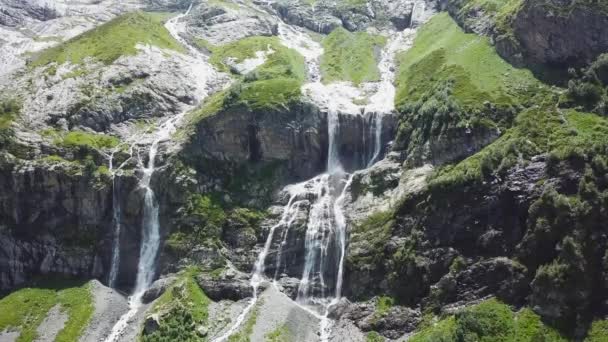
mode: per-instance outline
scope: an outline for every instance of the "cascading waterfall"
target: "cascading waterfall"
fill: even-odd
[[[264,280],[265,261],[271,246],[275,231],[279,227],[284,225],[288,227],[294,221],[298,208],[298,203],[294,202],[300,191],[291,191],[288,190],[290,197],[283,210],[282,216],[277,224],[271,227],[267,238],[263,248],[258,256],[254,265],[254,269],[250,281],[253,291],[253,297],[245,308],[236,319],[231,327],[219,337],[214,340],[214,342],[220,342],[225,341],[238,330],[249,313],[257,303],[258,299],[258,291],[259,287]]]
[[[331,330],[331,321],[328,317],[329,308],[339,301],[342,295],[344,264],[347,242],[347,222],[344,207],[349,188],[353,178],[353,173],[346,173],[340,159],[340,115],[348,113],[369,115],[369,144],[373,144],[373,148],[366,149],[372,153],[362,157],[362,167],[370,167],[380,160],[382,152],[382,136],[383,116],[393,112],[395,96],[394,79],[394,58],[397,51],[406,49],[411,45],[416,30],[408,29],[401,32],[390,32],[391,37],[382,52],[379,68],[381,79],[365,107],[355,105],[353,100],[361,95],[360,90],[345,82],[326,85],[322,84],[318,59],[324,53],[321,45],[299,29],[284,23],[279,23],[279,37],[284,45],[297,51],[305,57],[309,82],[303,86],[303,92],[327,108],[328,146],[326,172],[308,181],[292,186],[290,201],[284,209],[280,222],[271,228],[263,249],[257,259],[251,281],[255,296],[227,333],[214,341],[221,342],[237,331],[257,300],[259,284],[264,280],[264,264],[277,227],[284,226],[278,249],[274,275],[274,285],[279,277],[283,246],[287,240],[287,235],[298,211],[298,204],[291,201],[299,195],[312,192],[315,199],[310,208],[305,239],[305,260],[295,302],[320,320],[320,341],[328,341]]]

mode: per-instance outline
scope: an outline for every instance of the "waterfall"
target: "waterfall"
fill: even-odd
[[[114,227],[112,239],[112,253],[111,266],[108,281],[108,286],[112,288],[116,288],[116,282],[120,266],[120,245],[121,223],[121,211],[119,193],[120,195],[120,190],[119,181],[114,173],[112,169],[112,159],[110,159],[110,171],[112,175],[112,198],[113,220],[113,227]]]
[[[156,201],[154,192],[150,186],[151,178],[155,170],[155,161],[159,143],[161,139],[165,137],[164,130],[167,130],[169,125],[164,126],[166,127],[161,126],[159,137],[152,144],[148,153],[148,161],[147,166],[143,168],[143,174],[138,187],[144,190],[144,196],[142,226],[142,239],[140,249],[136,281],[135,283],[134,296],[139,297],[147,290],[154,280],[156,259],[160,243],[159,207]]]
[[[219,337],[214,340],[214,342],[220,342],[225,341],[238,330],[245,319],[257,302],[258,298],[258,291],[260,284],[264,281],[265,261],[271,246],[275,231],[279,227],[284,225],[288,227],[296,217],[298,209],[298,203],[294,201],[301,191],[290,191],[289,186],[287,189],[290,196],[288,203],[284,206],[281,218],[278,223],[274,225],[270,228],[269,233],[262,250],[258,256],[254,265],[254,269],[250,281],[253,291],[253,297],[243,311],[239,315],[230,328]],[[293,189],[297,188],[298,184],[292,188]]]
[[[106,342],[115,342],[120,338],[128,326],[131,320],[135,318],[143,304],[141,300],[143,295],[153,282],[156,272],[156,262],[160,245],[159,205],[151,185],[151,180],[155,170],[155,164],[159,146],[161,142],[170,140],[177,127],[191,107],[187,106],[180,113],[163,121],[154,132],[152,142],[148,150],[146,164],[138,154],[138,164],[141,171],[141,177],[138,185],[143,191],[142,235],[136,279],[133,293],[129,298],[129,309],[118,321],[112,329],[110,335],[106,338]],[[186,47],[191,54],[182,56],[190,65],[193,72],[197,74],[197,80],[199,87],[199,96],[204,99],[207,95],[207,81],[216,74],[213,68],[207,61],[207,57],[190,45],[179,35],[183,27],[178,26],[179,20],[189,14],[192,7],[192,3],[187,11],[167,21],[165,26],[172,36]],[[119,243],[116,239],[114,251],[118,249]],[[118,259],[112,266],[118,268]],[[136,141],[131,147],[131,149],[140,141]],[[119,215],[120,210],[114,212]],[[119,225],[114,227],[120,229]],[[116,203],[120,202],[117,198]]]

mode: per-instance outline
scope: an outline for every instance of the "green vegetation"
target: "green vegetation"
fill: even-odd
[[[160,315],[160,320],[159,329],[152,334],[142,335],[142,342],[179,341],[196,341],[200,340],[196,331],[197,327],[208,324],[208,308],[210,301],[198,285],[194,279],[198,271],[193,268],[181,272],[175,283],[171,285],[155,303],[152,311]]]
[[[386,38],[381,36],[370,34],[366,32],[358,32],[352,33],[340,27],[331,32],[323,41],[323,45],[325,52],[321,59],[321,71],[323,75],[323,81],[326,83],[337,81],[350,81],[357,85],[363,82],[372,81],[378,81],[380,77],[378,66],[378,60],[379,50],[383,47],[386,42]]]
[[[573,107],[577,106],[581,109],[603,115],[608,115],[608,54],[602,54],[588,67],[583,69],[579,72],[573,69],[570,70],[571,79],[568,83],[568,90],[560,100],[560,105],[566,107]]]
[[[512,312],[508,306],[498,301],[491,299],[466,309],[453,316],[447,317],[414,335],[409,341],[414,342],[457,341],[502,342],[527,342],[548,341],[557,342],[568,341],[556,331],[544,325],[538,316],[529,309],[523,309],[518,312]]]
[[[224,227],[228,225],[235,226],[237,225],[243,229],[242,233],[249,233],[255,236],[255,228],[265,216],[262,212],[246,208],[228,208],[215,196],[196,194],[191,194],[183,207],[178,210],[178,214],[180,218],[177,222],[177,228],[168,238],[165,243],[166,246],[170,252],[180,256],[184,256],[196,246],[202,244],[215,245],[219,242]]]
[[[75,130],[73,131],[60,131],[52,128],[41,131],[41,135],[52,140],[53,144],[58,146],[81,151],[82,160],[90,157],[90,153],[95,150],[111,149],[116,147],[120,144],[120,140],[116,137],[100,133]]]
[[[3,100],[0,100],[0,147],[3,147],[9,143],[13,134],[12,128],[12,124],[15,119],[19,114],[21,110],[22,104],[18,100],[14,99],[7,99]]]
[[[133,55],[137,53],[136,44],[148,44],[157,46],[161,48],[183,51],[183,47],[173,38],[163,25],[166,15],[141,12],[133,12],[116,18],[107,23],[58,45],[42,52],[34,57],[31,63],[33,67],[43,66],[54,62],[61,64],[68,62],[75,64],[82,64],[86,58],[90,57],[105,64],[110,64],[123,55]]]
[[[249,317],[241,329],[237,333],[233,335],[228,338],[228,342],[251,342],[250,337],[253,331],[253,327],[254,327],[256,323],[259,310],[260,305],[261,307],[262,302],[260,299],[253,309],[249,314]]]
[[[354,227],[351,234],[350,243],[354,245],[359,243],[363,243],[367,246],[363,255],[359,255],[349,254],[349,258],[348,262],[358,269],[365,269],[369,267],[372,271],[378,264],[382,262],[384,255],[384,248],[394,226],[394,213],[390,211],[379,212],[373,213],[360,224]]]
[[[393,307],[394,303],[394,299],[391,297],[385,296],[381,296],[383,297],[379,297],[376,306],[376,313],[379,315],[383,315],[385,314]]]
[[[289,329],[286,325],[281,325],[274,330],[270,332],[265,335],[265,342],[286,342],[294,340],[291,336]]]
[[[488,101],[500,107],[521,103],[539,90],[540,84],[528,70],[514,68],[497,55],[488,38],[464,33],[446,12],[434,17],[419,30],[412,48],[398,56],[397,95],[396,102],[397,106],[402,106],[406,103],[428,98],[438,83],[449,82],[450,95],[458,105],[480,109],[483,105],[484,101]]]
[[[252,110],[277,110],[286,108],[299,100],[301,93],[300,89],[306,76],[304,58],[295,51],[287,48],[280,43],[277,37],[248,37],[235,42],[220,46],[212,46],[205,42],[200,44],[213,53],[209,61],[221,70],[230,70],[226,62],[228,58],[234,59],[237,63],[249,58],[255,57],[255,52],[271,49],[273,52],[267,55],[264,63],[248,74],[244,76],[229,89],[215,94],[206,100],[203,106],[189,114],[188,120],[191,126],[203,118],[234,107],[243,106]]]
[[[397,148],[408,151],[415,158],[419,153],[415,149],[441,137],[446,140],[459,139],[465,134],[474,137],[488,137],[511,127],[517,112],[521,109],[538,103],[548,96],[551,90],[535,79],[529,71],[522,69],[515,69],[499,57],[489,42],[488,38],[464,33],[448,14],[442,13],[434,17],[421,28],[412,48],[398,56],[398,61],[396,106],[401,114],[397,136],[395,142]]]
[[[76,341],[83,332],[92,316],[94,311],[89,284],[64,284],[50,284],[51,286],[43,286],[36,288],[25,288],[14,292],[0,300],[0,331],[7,330],[16,330],[20,331],[17,342],[34,341],[37,337],[37,329],[44,319],[51,308],[58,305],[61,311],[68,315],[68,319],[63,329],[59,331],[55,341],[61,342]]]
[[[367,333],[366,337],[366,341],[369,342],[384,342],[385,340],[385,338],[383,337],[378,333],[374,331]]]
[[[594,322],[593,322],[588,332],[585,342],[604,342],[608,340],[608,320],[599,320]]]

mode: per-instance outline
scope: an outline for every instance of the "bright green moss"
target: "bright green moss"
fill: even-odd
[[[7,330],[16,330],[20,331],[18,342],[35,340],[37,336],[36,330],[52,307],[59,305],[61,311],[68,315],[68,319],[65,325],[59,332],[55,340],[60,342],[77,341],[92,317],[94,308],[89,283],[77,286],[72,283],[69,287],[61,286],[53,286],[46,288],[25,288],[12,293],[0,300],[0,331]]]
[[[588,332],[586,337],[585,342],[604,342],[608,341],[608,320],[600,320],[593,322]]]
[[[348,262],[358,268],[365,267],[373,267],[380,262],[384,256],[384,249],[386,242],[390,236],[394,223],[393,219],[394,215],[391,211],[383,211],[372,214],[358,225],[353,228],[351,239],[351,244],[355,244],[365,242],[367,247],[363,255],[349,255]]]
[[[386,42],[386,38],[381,36],[370,34],[366,32],[358,32],[352,33],[342,28],[337,28],[328,35],[323,41],[324,53],[322,57],[320,66],[323,77],[323,81],[326,83],[337,81],[350,81],[358,85],[363,82],[372,81],[378,81],[380,77],[377,57],[380,50]]]
[[[148,44],[157,46],[161,48],[184,51],[182,46],[173,38],[163,25],[166,15],[141,12],[133,12],[116,18],[105,24],[40,53],[33,58],[31,66],[36,67],[46,65],[53,62],[60,64],[67,62],[74,64],[81,64],[88,56],[105,64],[110,64],[123,55],[133,55],[137,53],[136,44]]]
[[[54,143],[61,146],[70,147],[88,147],[96,149],[107,149],[116,147],[120,142],[118,138],[109,135],[96,133],[90,133],[83,131],[71,131],[66,134],[55,132],[45,134],[54,136]]]
[[[378,297],[378,301],[376,307],[376,313],[380,315],[384,315],[386,313],[393,307],[394,303],[394,299],[391,297],[386,296]]]

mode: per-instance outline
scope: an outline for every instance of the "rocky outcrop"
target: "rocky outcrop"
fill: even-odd
[[[244,107],[234,107],[200,121],[196,131],[184,152],[188,159],[209,159],[235,163],[242,163],[246,161],[253,163],[283,163],[291,181],[307,179],[324,171],[326,167],[328,139],[327,122],[327,115],[312,104],[301,103],[285,110],[267,110],[262,112],[252,111]],[[371,114],[361,115],[344,114],[339,116],[340,128],[338,132],[339,150],[342,163],[347,170],[358,169],[365,165],[373,151],[373,133],[370,126]],[[393,116],[387,116],[383,121],[382,140],[384,146],[393,135],[395,122]]]
[[[512,35],[500,32],[496,40],[497,51],[504,57],[516,64],[538,64],[566,68],[570,66],[582,66],[591,62],[602,53],[608,51],[608,6],[601,2],[584,2],[569,0],[526,0],[514,15],[509,29],[512,30]]]
[[[210,298],[215,301],[226,299],[236,301],[253,296],[253,289],[250,283],[250,275],[239,271],[233,268],[227,268],[220,271],[222,272],[203,273],[196,277],[197,282],[206,295]],[[265,286],[263,283],[260,287],[260,291],[264,290]]]
[[[234,42],[240,39],[252,36],[269,36],[276,35],[277,31],[277,23],[276,18],[244,6],[230,5],[227,2],[223,5],[219,3],[212,4],[204,2],[192,10],[191,14],[186,19],[188,34],[197,39],[202,39],[211,44],[216,45],[221,45]]]
[[[12,27],[21,25],[24,21],[33,19],[41,21],[47,21],[58,17],[59,15],[55,8],[51,7],[47,4],[43,3],[38,3],[31,1],[9,0],[2,0],[0,3],[0,25]]]

